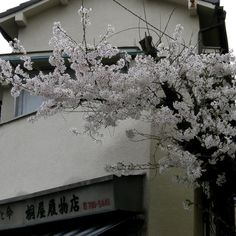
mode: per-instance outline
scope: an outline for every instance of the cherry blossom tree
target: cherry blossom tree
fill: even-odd
[[[97,45],[90,45],[86,40],[86,30],[90,23],[89,18],[89,9],[82,7],[79,11],[83,28],[83,38],[81,43],[75,42],[58,23],[54,24],[53,35],[49,43],[53,49],[49,62],[54,68],[50,73],[41,71],[37,74],[31,75],[34,66],[31,60],[17,39],[11,44],[14,51],[22,54],[22,63],[14,69],[8,61],[0,60],[0,81],[12,84],[12,96],[18,96],[22,90],[28,90],[31,94],[42,96],[46,98],[37,113],[32,119],[50,116],[62,111],[78,110],[83,111],[85,120],[84,131],[94,138],[99,138],[101,128],[117,126],[120,121],[128,119],[142,120],[152,125],[153,134],[143,134],[136,130],[127,130],[127,136],[132,140],[142,137],[151,139],[164,151],[165,155],[159,162],[161,172],[174,167],[183,169],[183,175],[179,177],[179,181],[188,183],[194,188],[200,188],[204,193],[205,205],[204,212],[207,216],[208,221],[212,222],[211,235],[223,236],[234,235],[234,216],[233,197],[236,192],[234,181],[236,176],[235,154],[236,150],[236,112],[235,108],[236,92],[236,67],[235,58],[231,53],[225,54],[196,54],[196,47],[184,45],[182,36],[183,26],[177,25],[173,36],[168,40],[168,44],[160,43],[155,50],[155,55],[137,55],[134,60],[125,52],[108,43],[108,38],[114,32],[110,25]],[[106,59],[110,59],[113,63],[105,63]],[[74,128],[73,133],[79,132]]]

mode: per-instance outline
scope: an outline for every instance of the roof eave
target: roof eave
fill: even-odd
[[[63,5],[67,5],[68,4],[68,0],[31,0],[24,3],[23,3],[16,7],[10,9],[2,13],[0,13],[0,31],[5,39],[8,41],[12,41],[13,39],[14,38],[18,36],[18,28],[27,26],[27,18],[37,14],[59,4]]]

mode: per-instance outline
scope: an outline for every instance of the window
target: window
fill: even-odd
[[[16,101],[15,110],[15,114],[16,118],[18,116],[24,115],[29,113],[34,112],[39,108],[43,101],[43,97],[39,96],[37,96],[29,95],[31,94],[27,91],[22,91],[19,97],[17,97]]]

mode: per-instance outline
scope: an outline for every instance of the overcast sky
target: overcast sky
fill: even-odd
[[[236,8],[236,1],[234,0],[221,0],[221,5],[223,6],[227,13],[226,23],[228,38],[229,43],[229,47],[234,50],[235,54],[236,52],[236,32],[235,28],[236,20],[236,16],[235,12]],[[16,6],[23,2],[27,1],[25,0],[9,0],[7,1],[1,0],[0,8],[0,12],[2,12],[8,9]],[[10,49],[6,41],[0,35],[0,53],[6,53],[10,52]]]

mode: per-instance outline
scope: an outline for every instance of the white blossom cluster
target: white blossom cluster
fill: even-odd
[[[23,66],[12,67],[9,62],[0,60],[0,81],[7,81],[13,85],[12,94],[17,96],[21,90],[25,89],[36,95],[44,96],[46,99],[35,117],[48,116],[64,110],[79,109],[84,112],[84,117],[86,121],[85,131],[92,135],[97,135],[102,127],[116,126],[118,122],[129,118],[136,119],[142,119],[152,124],[155,131],[155,139],[159,142],[161,148],[168,154],[160,162],[161,170],[173,167],[179,167],[184,169],[187,178],[192,182],[199,181],[206,182],[206,175],[210,174],[215,184],[220,185],[227,181],[227,170],[215,171],[215,166],[227,159],[234,159],[236,148],[236,112],[235,108],[236,92],[236,82],[235,78],[236,70],[235,58],[230,54],[197,54],[193,47],[183,46],[182,34],[183,28],[178,25],[172,39],[168,45],[160,44],[157,48],[157,59],[150,56],[138,55],[125,74],[122,69],[129,66],[130,57],[107,42],[108,35],[113,32],[111,25],[98,44],[92,46],[83,41],[80,45],[72,40],[61,27],[60,23],[55,23],[53,30],[53,36],[49,43],[53,48],[53,53],[49,60],[50,64],[55,68],[47,74],[42,71],[32,77],[28,74],[34,67],[28,56],[21,57],[24,61]],[[84,28],[89,25],[88,10],[81,7],[80,11]],[[24,50],[17,40],[12,47],[25,54]],[[132,138],[136,132],[128,131],[128,135]],[[108,58],[113,63],[105,63]]]

